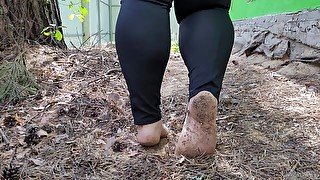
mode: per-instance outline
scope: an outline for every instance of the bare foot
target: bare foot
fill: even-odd
[[[153,146],[157,145],[160,141],[161,138],[166,138],[168,135],[168,131],[166,127],[164,126],[162,121],[158,121],[158,122],[151,124],[140,126],[139,125],[137,129],[138,131],[137,140],[141,145],[146,146]]]
[[[195,157],[203,155],[213,154],[215,152],[216,144],[216,127],[217,105],[218,103],[216,98],[208,91],[202,91],[192,98],[190,100],[188,107],[188,111],[181,134],[176,145],[176,154],[180,154],[189,157]]]

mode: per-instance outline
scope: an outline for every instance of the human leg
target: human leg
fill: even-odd
[[[199,156],[203,154],[210,154],[214,153],[216,145],[216,126],[217,106],[223,79],[233,44],[234,36],[233,26],[228,13],[227,9],[217,7],[209,9],[201,10],[194,12],[182,19],[180,26],[180,48],[182,56],[189,71],[189,80],[190,78],[189,93],[190,99],[188,107],[188,111],[182,132],[179,138],[176,149],[177,154],[183,154],[192,157]]]
[[[158,143],[161,136],[165,136],[166,134],[161,121],[160,102],[160,90],[164,72],[169,58],[170,44],[170,35],[169,14],[170,4],[158,3],[145,0],[122,0],[121,10],[117,21],[116,32],[116,46],[119,57],[121,68],[127,83],[130,96],[131,107],[134,119],[134,123],[138,126],[138,141],[144,145],[153,145]]]
[[[190,83],[189,92],[190,98],[191,98],[203,90],[211,92],[218,100],[226,68],[232,49],[234,38],[234,31],[233,26],[226,9],[216,8],[196,12],[186,17],[180,24],[180,47],[182,55],[189,72]]]

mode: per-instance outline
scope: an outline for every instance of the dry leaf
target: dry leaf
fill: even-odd
[[[115,142],[116,140],[117,139],[113,136],[114,137],[108,138],[106,145],[105,144],[104,148],[106,151],[110,149]]]
[[[45,161],[44,163],[44,160],[38,158],[38,159],[31,158],[28,160],[32,161],[35,165],[40,166],[44,165]]]
[[[49,116],[46,116],[42,117],[42,118],[40,122],[41,125],[47,124],[51,117]]]
[[[39,137],[48,136],[48,133],[45,131],[41,129],[37,131],[38,138]]]
[[[118,93],[111,93],[108,97],[109,100],[115,103],[119,101],[120,97]]]
[[[128,155],[129,157],[133,157],[139,154],[139,152],[137,151],[130,151]]]
[[[55,141],[56,143],[60,143],[60,141],[68,138],[69,137],[68,134],[64,134],[60,135],[57,135],[55,139]]]
[[[17,114],[15,114],[15,118],[14,116],[15,120],[19,123],[18,124],[22,125],[24,122],[23,118],[21,117]]]
[[[25,134],[26,132],[26,128],[25,128],[21,126],[17,126],[16,129],[17,129],[19,134]]]
[[[139,143],[134,141],[130,139],[128,140],[132,145],[137,146],[141,145]]]
[[[19,159],[20,159],[24,158],[26,154],[31,150],[29,148],[17,154],[16,158]]]
[[[99,139],[95,142],[99,145],[106,145],[107,143],[101,139]]]
[[[178,164],[182,164],[186,159],[183,155],[182,158],[181,157],[177,163]]]

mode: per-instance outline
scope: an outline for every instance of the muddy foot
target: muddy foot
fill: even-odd
[[[188,105],[188,111],[181,134],[176,145],[176,155],[183,155],[189,157],[195,157],[203,155],[213,154],[215,152],[216,144],[216,127],[217,105],[218,103],[216,98],[209,92],[205,91],[202,91],[192,98],[191,99]]]
[[[157,145],[160,141],[161,138],[166,138],[168,135],[168,131],[166,127],[164,126],[162,121],[158,121],[158,122],[152,124],[140,126],[139,125],[137,129],[138,131],[137,140],[141,145],[146,146],[153,146]]]

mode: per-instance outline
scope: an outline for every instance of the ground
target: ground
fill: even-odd
[[[215,155],[190,159],[174,154],[175,143],[183,124],[188,95],[188,82],[187,71],[179,54],[172,54],[165,75],[162,91],[162,105],[163,119],[170,131],[170,137],[162,140],[159,146],[152,148],[144,148],[135,142],[135,134],[125,82],[121,73],[114,47],[108,46],[98,49],[61,51],[43,46],[30,47],[28,58],[28,66],[43,89],[39,93],[13,105],[5,104],[0,107],[0,179],[172,179],[320,179],[320,71],[318,66],[296,62],[290,62],[282,60],[270,60],[258,55],[247,57],[232,56],[227,70],[219,106],[218,127],[218,145]]]

